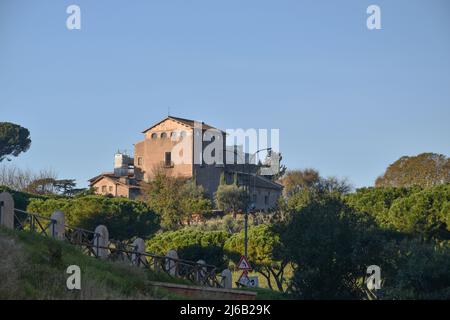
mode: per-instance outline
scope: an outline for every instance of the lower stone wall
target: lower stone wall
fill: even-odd
[[[187,297],[187,298],[203,300],[255,300],[258,293],[252,292],[239,290],[212,288],[203,287],[177,284],[156,282],[149,282],[150,286],[162,288],[176,294]]]

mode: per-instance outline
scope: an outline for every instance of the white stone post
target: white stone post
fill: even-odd
[[[141,254],[145,252],[145,242],[144,240],[140,238],[136,238],[133,242],[132,245],[134,248],[134,252],[137,252],[132,254],[132,263],[139,266],[141,263]]]
[[[203,283],[205,277],[207,272],[206,262],[203,260],[198,260],[197,263],[199,265],[203,265],[201,266],[196,266],[198,267],[197,276],[197,282],[202,283]]]
[[[97,226],[94,232],[95,232],[94,243],[94,251],[97,257],[103,258],[107,258],[109,253],[107,248],[109,245],[109,233],[107,227],[103,225],[98,225],[100,226]]]
[[[232,274],[230,270],[228,269],[226,269],[222,271],[221,276],[221,284],[224,289],[231,289],[232,287]]]
[[[53,222],[51,225],[50,232],[50,236],[54,237],[56,239],[60,240],[64,240],[65,238],[65,216],[63,212],[60,211],[56,211],[52,213],[51,218]]]
[[[170,259],[178,259],[178,255],[176,250],[170,250],[166,255],[167,258],[171,258],[169,259],[166,259],[165,266],[165,270],[172,276],[177,276],[177,264],[175,261],[171,260]]]
[[[14,202],[13,198],[10,193],[4,192],[0,194],[0,225],[5,226],[5,227],[10,229],[14,229]]]

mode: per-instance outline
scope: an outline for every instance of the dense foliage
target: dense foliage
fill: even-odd
[[[24,128],[19,125],[7,122],[0,122],[0,162],[9,156],[17,157],[20,153],[25,152],[28,150],[31,144],[30,133],[28,129]]]
[[[380,227],[386,228],[420,237],[424,239],[433,239],[450,240],[450,184],[423,189],[419,187],[409,188],[366,188],[360,189],[355,193],[346,196],[346,202],[355,209],[362,212],[366,212],[372,216]]]
[[[283,291],[284,277],[284,273],[288,260],[285,254],[285,249],[280,240],[280,236],[274,232],[270,226],[263,224],[248,229],[248,258],[252,265],[253,269],[266,278],[269,287],[273,289],[272,278],[275,283],[279,291]],[[228,239],[225,244],[225,250],[232,260],[237,264],[244,251],[244,231],[235,234]]]
[[[357,213],[340,201],[338,197],[330,195],[323,195],[319,197],[310,197],[301,209],[293,213],[285,223],[278,226],[281,238],[287,249],[289,259],[296,265],[294,276],[291,280],[291,290],[298,298],[315,299],[340,299],[359,298],[363,295],[361,278],[365,273],[366,267],[377,262],[382,244],[372,236],[373,225],[368,217]]]
[[[445,155],[432,153],[423,153],[416,156],[403,156],[389,166],[384,174],[377,179],[375,185],[378,187],[409,187],[413,186],[430,187],[442,184],[450,183],[450,158],[446,157]]]
[[[191,229],[185,229],[183,230],[171,231],[160,233],[155,236],[151,239],[147,241],[147,251],[158,254],[164,255],[171,250],[177,250],[179,258],[193,261],[204,260],[206,263],[214,265],[220,269],[226,268],[228,264],[227,261],[228,261],[224,251],[224,247],[226,240],[229,236],[225,231],[203,231]]]
[[[203,187],[197,186],[195,180],[188,180],[177,178],[167,176],[161,172],[157,172],[153,180],[148,185],[148,189],[144,197],[146,202],[151,209],[160,216],[161,223],[161,227],[166,230],[174,230],[178,229],[191,220],[191,216],[195,213],[200,214],[210,210],[212,206],[210,200],[205,197]]]
[[[27,207],[31,199],[36,198],[43,199],[47,199],[47,197],[45,196],[41,196],[32,194],[25,192],[16,191],[8,187],[4,186],[0,186],[0,193],[5,192],[7,192],[11,194],[14,200],[15,209],[16,208],[22,210],[26,210]]]
[[[252,216],[248,236],[248,258],[255,271],[266,278],[269,287],[283,291],[293,297],[303,299],[450,299],[450,186],[441,175],[431,175],[431,171],[443,172],[446,160],[439,156],[420,156],[421,161],[405,157],[401,163],[387,169],[388,176],[395,186],[364,188],[350,194],[351,187],[346,180],[322,177],[313,169],[290,171],[281,180],[285,187],[285,192],[275,212],[262,216]],[[194,261],[203,260],[221,270],[227,267],[230,261],[237,263],[244,250],[243,219],[234,214],[248,208],[248,193],[236,183],[227,186],[223,178],[215,197],[217,206],[229,214],[224,217],[215,217],[198,225],[187,227],[194,213],[205,215],[213,206],[194,180],[177,179],[158,174],[150,184],[144,202],[90,195],[69,197],[58,195],[39,195],[14,191],[4,187],[0,188],[13,194],[17,207],[49,216],[55,210],[65,211],[67,224],[93,230],[98,224],[106,224],[113,239],[128,239],[136,235],[147,239],[147,251],[164,256],[171,249],[176,249],[180,258]],[[372,292],[365,285],[367,266],[378,265],[382,271],[382,289]],[[61,182],[61,190],[71,190],[71,180]],[[158,218],[162,219],[162,232],[154,234],[159,228]],[[292,278],[284,276],[286,268],[293,272]],[[419,170],[412,180],[407,176],[414,170]]]
[[[290,197],[299,193],[304,190],[314,189],[318,192],[330,192],[344,194],[351,191],[352,187],[346,179],[339,179],[335,177],[322,177],[317,170],[311,169],[307,169],[303,170],[290,170],[279,180],[284,187],[283,191],[285,196]]]
[[[43,215],[50,216],[52,212],[59,210],[65,213],[66,224],[77,227],[93,230],[100,224],[107,226],[111,238],[120,240],[127,239],[137,236],[144,238],[148,237],[154,233],[159,228],[157,216],[152,212],[148,206],[144,203],[123,198],[112,198],[100,196],[87,196],[85,197],[54,199],[31,199],[27,209],[30,212],[36,212]]]
[[[242,187],[240,187],[235,184],[228,185],[226,184],[220,184],[215,194],[215,200],[217,208],[227,213],[231,213],[235,216],[237,213],[246,211],[248,206],[249,200],[247,191]]]
[[[381,261],[382,270],[383,286],[379,296],[383,299],[439,299],[446,300],[450,299],[450,243],[444,243],[437,245],[431,242],[426,242],[415,240],[404,240],[400,242],[389,242],[385,244]]]
[[[450,290],[450,267],[449,225],[450,215],[450,184],[440,184],[427,188],[416,185],[407,188],[403,187],[364,188],[349,194],[339,188],[323,189],[318,182],[323,179],[315,172],[306,170],[302,172],[297,172],[284,181],[290,188],[280,203],[280,209],[275,215],[273,227],[287,251],[287,256],[294,267],[294,275],[289,281],[289,292],[297,298],[318,299],[371,299],[375,298],[388,299],[448,299]],[[382,289],[375,292],[368,290],[365,284],[366,276],[366,268],[371,265],[379,265],[382,271]]]

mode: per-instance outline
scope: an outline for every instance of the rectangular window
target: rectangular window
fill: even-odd
[[[266,205],[270,204],[269,203],[269,197],[267,194],[264,199],[265,206]]]
[[[113,191],[113,187],[111,186],[109,186],[109,192],[112,192]]]
[[[171,152],[166,152],[165,155],[165,165],[166,167],[170,167],[172,165],[171,156]]]
[[[138,157],[138,165],[141,166],[142,164],[142,157]]]
[[[102,186],[102,193],[106,193],[107,189],[107,187],[106,186]]]

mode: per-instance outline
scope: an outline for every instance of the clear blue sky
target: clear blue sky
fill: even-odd
[[[429,152],[450,153],[450,2],[445,0],[366,1],[232,0],[167,0],[151,1],[51,0],[43,1],[0,0],[0,120],[18,123],[30,129],[33,143],[30,150],[11,162],[17,166],[34,170],[53,168],[61,178],[76,178],[80,186],[87,186],[86,180],[100,172],[112,169],[114,153],[118,148],[132,150],[132,144],[142,139],[141,131],[167,115],[169,105],[172,115],[202,120],[222,128],[279,128],[284,163],[290,168],[314,167],[323,174],[349,178],[357,187],[371,185],[387,166],[401,156]],[[66,30],[66,7],[71,4],[80,5],[82,14],[82,31]],[[371,4],[379,4],[382,15],[382,30],[369,31],[366,27],[366,8]]]

